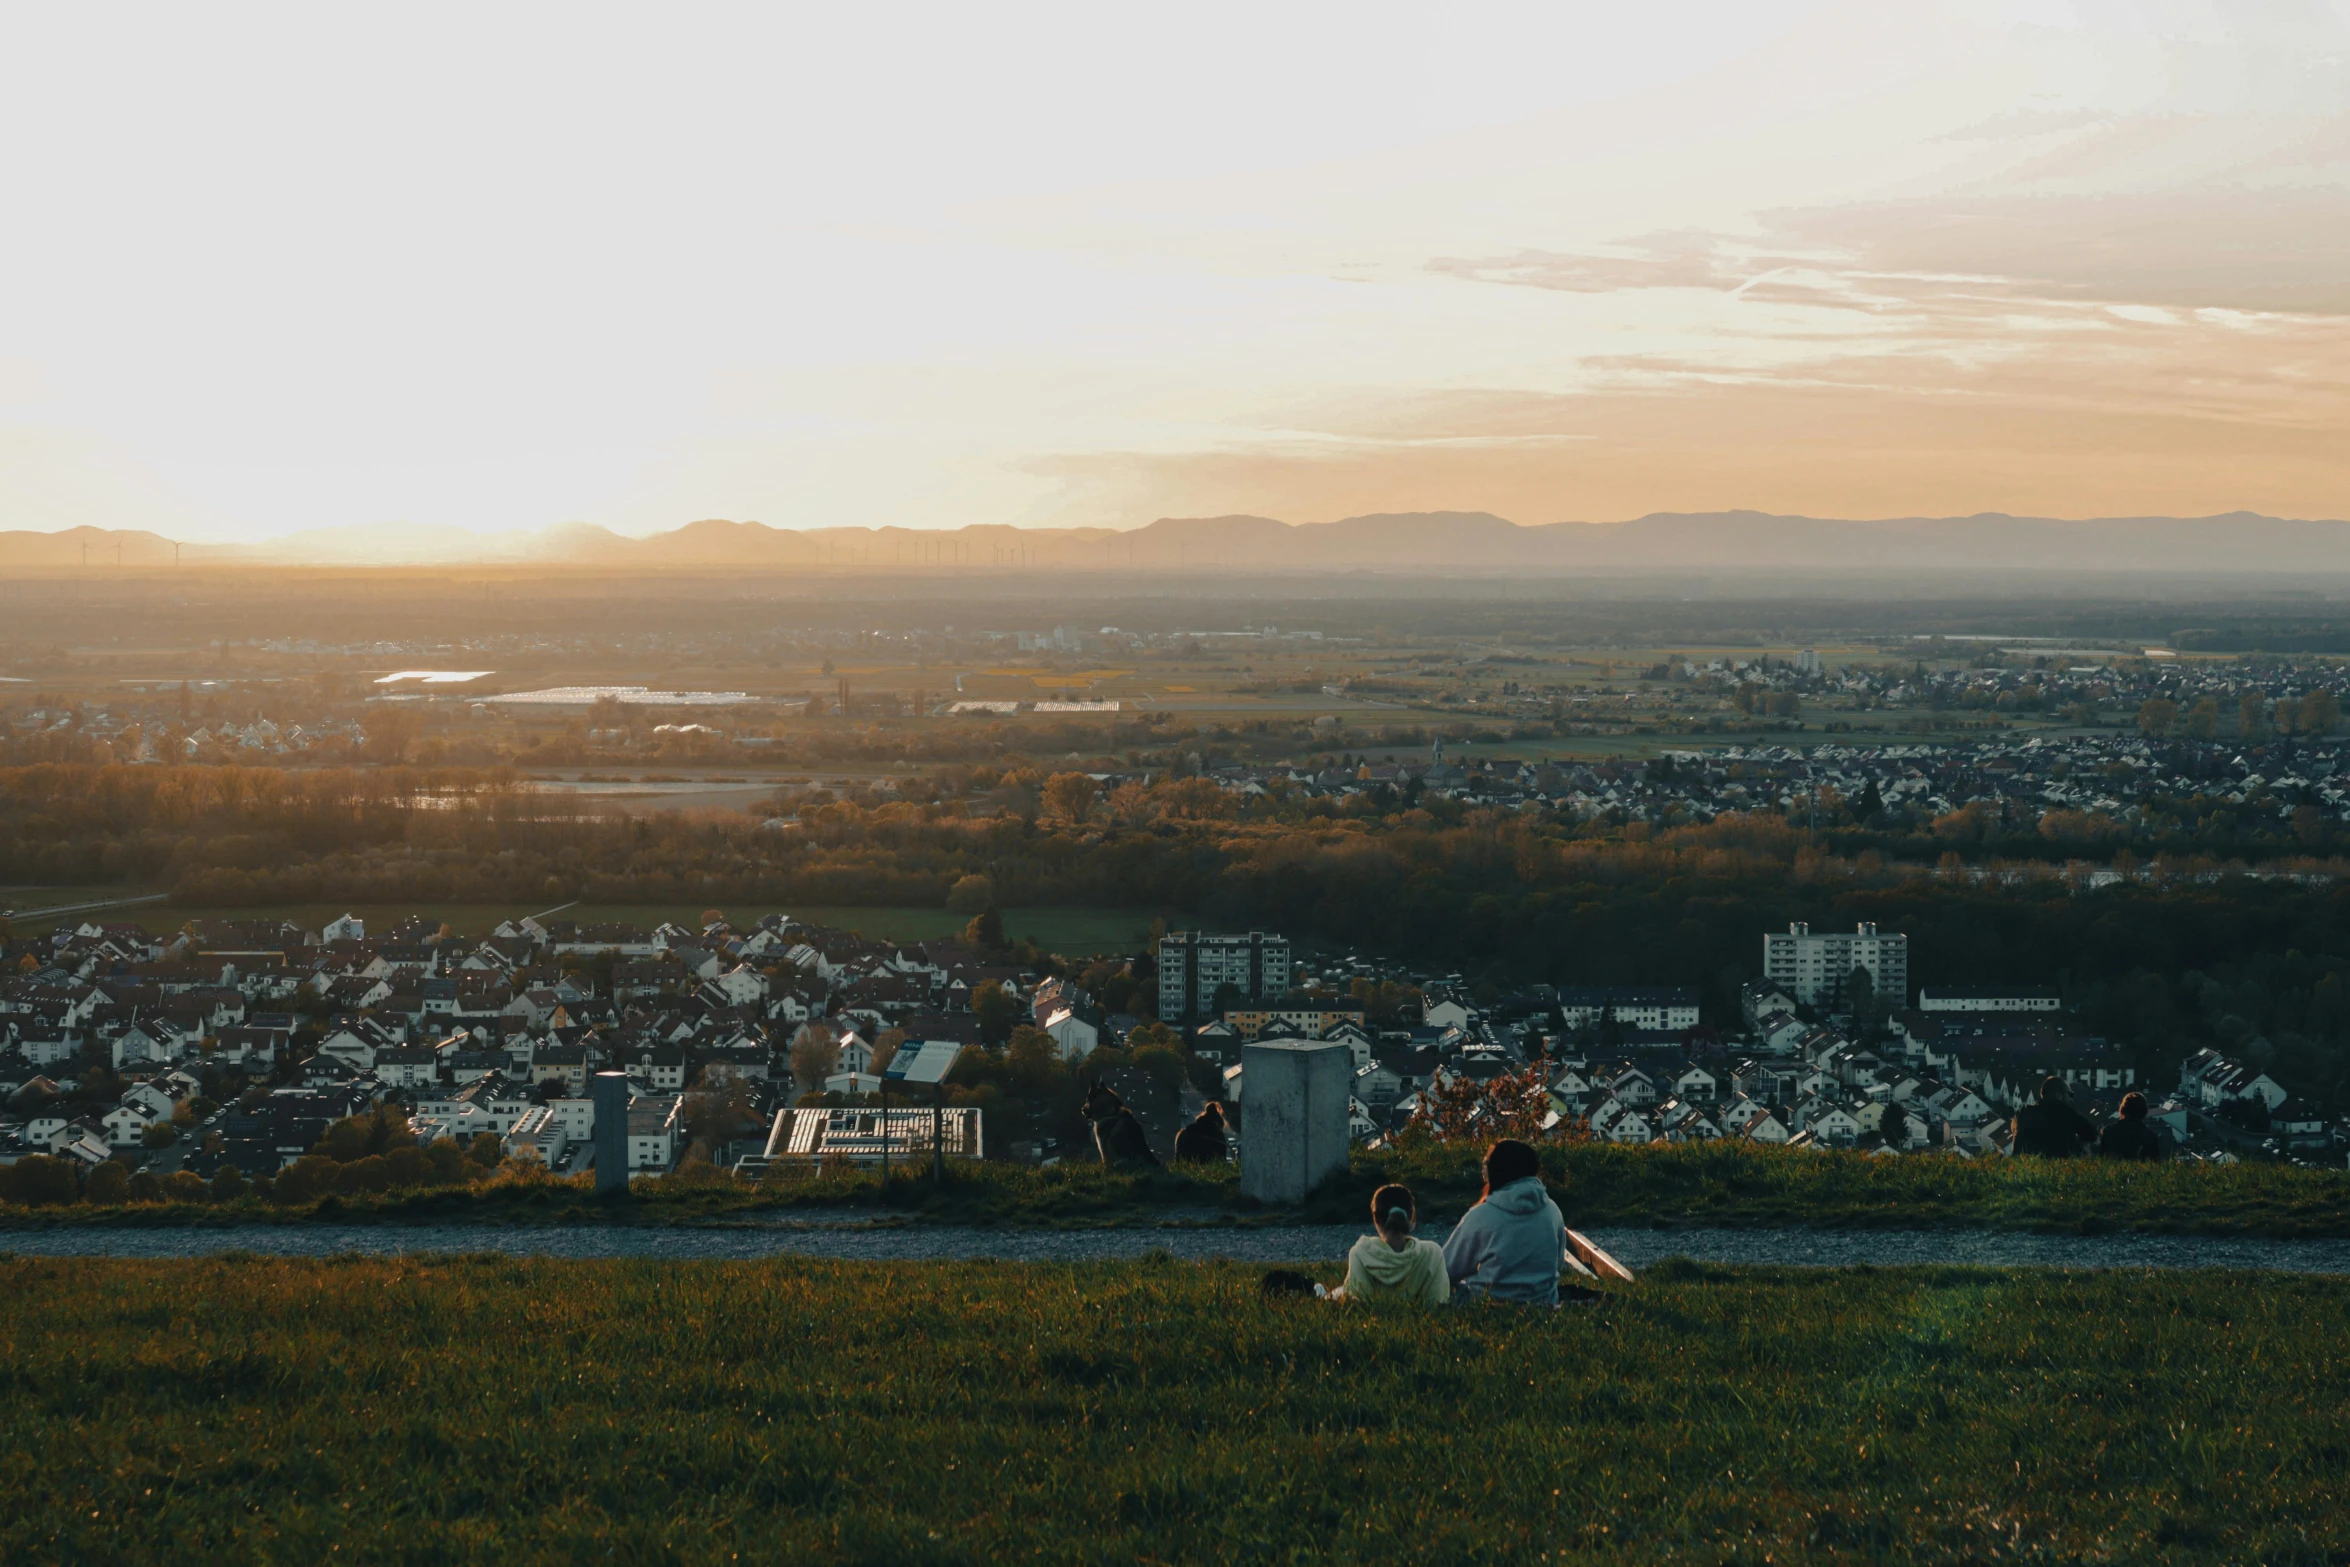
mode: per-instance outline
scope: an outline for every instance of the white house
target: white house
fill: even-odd
[[[1620,1113],[1610,1119],[1605,1135],[1608,1141],[1630,1144],[1646,1143],[1653,1140],[1655,1133],[1651,1120],[1640,1110],[1625,1104]]]
[[[1767,1107],[1740,1093],[1723,1107],[1715,1119],[1725,1132],[1734,1135],[1743,1131],[1747,1125],[1769,1113]]]
[[[123,1103],[141,1103],[155,1116],[168,1117],[175,1111],[178,1100],[162,1086],[152,1081],[131,1084],[120,1097]]]
[[[853,1028],[842,1033],[836,1041],[836,1072],[870,1077],[874,1052],[871,1042]]]
[[[381,1083],[392,1088],[414,1088],[438,1084],[439,1054],[432,1046],[390,1046],[375,1052],[372,1069]]]
[[[1457,1000],[1444,1000],[1427,1005],[1423,1013],[1423,1022],[1430,1027],[1467,1029],[1475,1016],[1472,1010]]]
[[[109,1054],[115,1068],[176,1060],[183,1049],[178,1031],[160,1020],[150,1019],[132,1023],[109,1042]]]
[[[1372,1063],[1374,1048],[1373,1038],[1360,1026],[1349,1021],[1337,1024],[1323,1036],[1325,1042],[1344,1043],[1349,1049],[1355,1071],[1359,1072]]]
[[[709,982],[725,995],[732,1006],[749,1006],[762,1002],[768,993],[768,981],[756,970],[745,964],[719,974]]]
[[[377,1051],[398,1043],[388,1031],[371,1019],[360,1019],[337,1025],[329,1030],[319,1046],[318,1053],[342,1061],[360,1071],[372,1070]]]
[[[825,1078],[822,1084],[823,1092],[863,1096],[877,1095],[881,1091],[884,1081],[879,1075],[864,1071],[841,1071]]]
[[[647,1095],[632,1099],[628,1111],[628,1167],[632,1170],[666,1171],[674,1164],[678,1155],[683,1129],[684,1099],[680,1096]]]
[[[1098,1047],[1100,1030],[1067,1007],[1053,1009],[1043,1024],[1043,1031],[1053,1037],[1063,1060],[1073,1062],[1082,1061]]]
[[[1697,1106],[1673,1098],[1657,1106],[1654,1119],[1657,1129],[1668,1141],[1677,1142],[1718,1140],[1723,1133]]]
[[[146,1130],[166,1118],[143,1100],[127,1099],[106,1112],[101,1121],[108,1142],[114,1147],[130,1147],[138,1144]]]
[[[1807,1120],[1804,1130],[1812,1134],[1815,1140],[1839,1147],[1849,1147],[1858,1138],[1862,1129],[1859,1121],[1852,1113],[1839,1106],[1828,1106]]]

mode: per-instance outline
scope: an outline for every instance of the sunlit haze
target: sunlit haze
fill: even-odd
[[[789,526],[1139,525],[1159,516],[1248,512],[1306,522],[1377,510],[1486,509],[1525,523],[1741,507],[1821,515],[2350,513],[2350,3],[1557,3],[1535,5],[216,7],[16,6],[0,29],[0,153],[9,236],[0,253],[0,529],[147,528],[182,539],[255,540],[303,529],[399,524],[501,531],[584,521],[640,534],[718,516]]]

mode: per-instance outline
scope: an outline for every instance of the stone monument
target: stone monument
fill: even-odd
[[[1346,1169],[1349,1151],[1349,1109],[1353,1074],[1351,1050],[1343,1043],[1296,1040],[1278,1040],[1244,1045],[1242,1053],[1244,1103],[1240,1135],[1241,1194],[1269,1204],[1295,1204],[1330,1175]]]
[[[595,1184],[598,1195],[626,1191],[628,1183],[628,1108],[631,1097],[630,1081],[623,1072],[597,1072],[591,1082],[593,1121],[591,1137],[595,1152]]]

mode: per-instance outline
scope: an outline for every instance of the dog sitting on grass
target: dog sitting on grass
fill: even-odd
[[[1224,1107],[1219,1101],[1208,1101],[1194,1120],[1176,1134],[1173,1151],[1176,1163],[1222,1163],[1227,1160],[1229,1145]]]
[[[1115,1093],[1096,1079],[1090,1083],[1081,1105],[1082,1114],[1090,1122],[1101,1163],[1109,1167],[1137,1165],[1161,1168],[1161,1162],[1152,1150],[1140,1121]]]

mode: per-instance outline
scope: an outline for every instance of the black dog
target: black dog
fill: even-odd
[[[1308,1298],[1317,1297],[1318,1291],[1314,1281],[1304,1274],[1284,1269],[1274,1269],[1265,1274],[1260,1282],[1260,1298],[1266,1301],[1303,1297]]]
[[[1223,1163],[1227,1160],[1229,1145],[1224,1108],[1220,1102],[1209,1101],[1194,1120],[1179,1131],[1172,1146],[1175,1162]]]
[[[1139,1163],[1159,1168],[1161,1162],[1151,1149],[1140,1121],[1115,1093],[1096,1080],[1090,1083],[1081,1107],[1083,1115],[1092,1123],[1094,1138],[1101,1163],[1110,1166]]]

